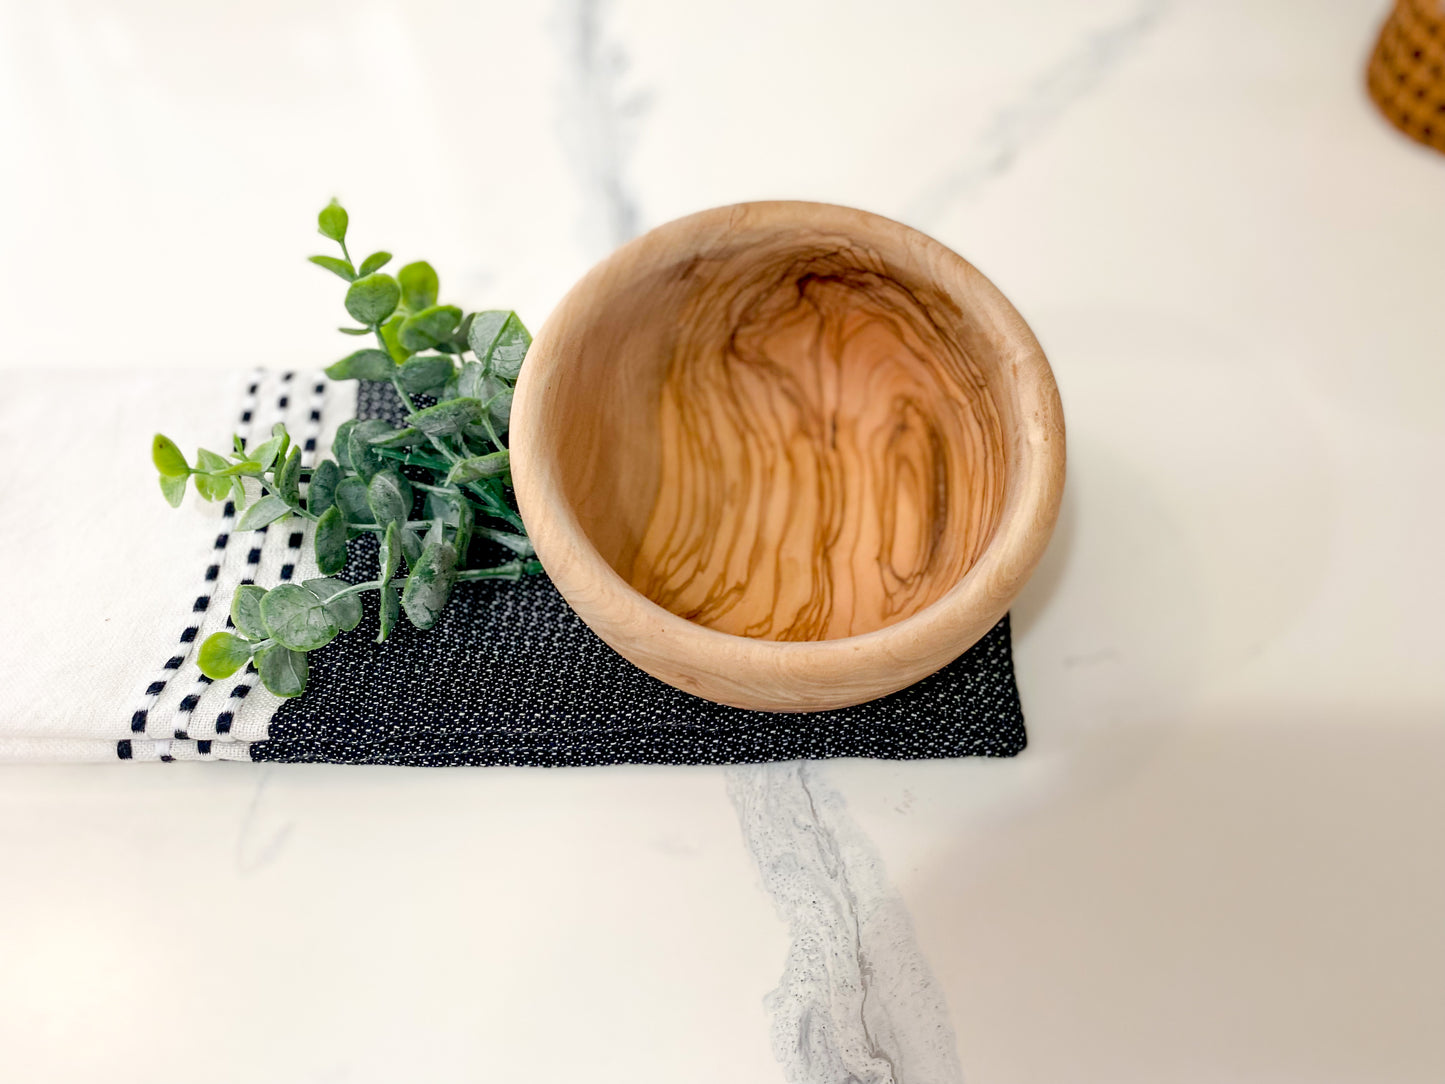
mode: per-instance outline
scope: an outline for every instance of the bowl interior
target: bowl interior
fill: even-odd
[[[564,419],[554,451],[559,488],[584,533],[611,567],[641,593],[680,617],[730,634],[781,641],[824,641],[878,630],[913,615],[952,589],[981,556],[998,524],[1005,494],[1005,426],[996,389],[1003,367],[991,336],[980,332],[940,274],[936,256],[894,233],[877,237],[735,227],[690,247],[664,247],[611,268],[564,328],[565,378],[549,384],[555,416]]]

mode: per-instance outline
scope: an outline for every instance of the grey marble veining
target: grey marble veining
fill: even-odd
[[[727,770],[729,793],[737,811],[745,843],[792,939],[779,985],[766,997],[773,1048],[788,1081],[800,1084],[955,1084],[963,1079],[945,998],[916,942],[910,917],[871,842],[848,816],[842,797],[826,783],[823,767],[804,761],[778,764],[738,766]]]
[[[1271,1080],[1444,1082],[1445,869],[1435,845],[1445,812],[1437,556],[1445,506],[1421,500],[1445,451],[1438,295],[1443,159],[1394,133],[1365,97],[1362,69],[1389,0],[1172,5],[1151,23],[1129,24],[1146,0],[1109,4],[774,4],[581,3],[631,61],[611,89],[656,88],[644,115],[594,187],[559,138],[564,43],[550,4],[380,0],[341,11],[330,5],[125,4],[0,4],[0,131],[16,168],[0,172],[8,278],[0,300],[11,366],[49,402],[72,384],[145,389],[118,423],[116,448],[143,449],[166,391],[220,370],[312,364],[336,356],[336,282],[303,262],[317,201],[337,190],[364,234],[434,258],[469,303],[518,306],[533,323],[614,239],[700,206],[766,196],[830,198],[899,216],[938,195],[919,225],[961,245],[1039,323],[1074,409],[1073,508],[1031,593],[1029,626],[1017,644],[1035,746],[1019,761],[740,769],[774,856],[870,898],[846,846],[833,867],[817,834],[777,822],[828,782],[884,860],[951,1011],[969,1084]],[[1,766],[0,1037],[6,1080],[192,1084],[199,1066],[239,1079],[387,1084],[416,1078],[650,1084],[765,1084],[783,1081],[762,1003],[799,939],[821,960],[847,916],[763,891],[719,769],[452,773],[176,764],[172,769]],[[0,645],[0,715],[34,714],[53,692],[109,696],[94,671],[73,682],[73,612],[54,591],[96,593],[29,530],[46,487],[20,470],[6,479],[17,565],[54,590],[10,593]],[[96,465],[114,537],[151,537],[150,569],[194,568],[147,473],[130,453]],[[129,281],[167,283],[167,337],[110,335],[103,351],[55,333],[82,298],[92,325],[129,327],[137,299],[103,260],[74,260],[78,247],[125,256]],[[215,299],[248,295],[267,283],[266,359],[254,336],[214,336]],[[231,1043],[198,1027],[155,1029],[156,1005],[224,1004]],[[167,412],[189,445],[227,433],[228,416]],[[196,275],[196,222],[223,224],[225,253]],[[910,1084],[928,1076],[870,1022],[868,1034]],[[455,268],[475,259],[497,278],[464,283]],[[871,1002],[884,982],[865,929]],[[1111,63],[1089,69],[1090,41],[1102,35]],[[796,1046],[783,1059],[796,1080],[810,1072]],[[803,1016],[777,997],[779,1025]]]
[[[1094,90],[1102,80],[1137,48],[1168,8],[1168,0],[1145,0],[1128,15],[1087,35],[1057,63],[1045,69],[1025,87],[1021,94],[998,108],[981,134],[946,173],[932,182],[908,205],[905,216],[909,222],[924,230],[935,229],[948,211],[990,181],[1006,172],[1027,146],[1050,128],[1063,114]]]
[[[640,222],[637,200],[627,180],[626,168],[638,122],[647,105],[647,94],[627,87],[628,55],[610,31],[611,0],[560,0],[553,14],[555,31],[564,64],[564,78],[560,133],[582,193],[583,212],[579,227],[585,248],[598,258],[637,234]]]
[[[917,945],[909,915],[866,835],[848,818],[842,797],[825,783],[820,766],[796,762],[728,767],[728,789],[738,815],[745,845],[792,939],[780,983],[766,998],[773,1049],[788,1081],[811,1084],[961,1084],[962,1073],[945,999]],[[628,156],[647,105],[647,95],[626,87],[627,53],[610,29],[611,0],[560,0],[553,16],[566,74],[559,130],[583,196],[582,241],[599,257],[638,234],[642,219],[638,199],[627,178]]]

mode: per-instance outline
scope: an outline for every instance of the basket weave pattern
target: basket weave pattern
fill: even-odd
[[[1368,68],[1368,92],[1391,123],[1413,139],[1445,153],[1445,3],[1440,0],[1398,0],[1383,28]]]

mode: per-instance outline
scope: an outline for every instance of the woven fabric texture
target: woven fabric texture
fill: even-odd
[[[460,585],[438,626],[423,634],[402,621],[386,644],[375,644],[376,600],[368,594],[362,625],[313,655],[310,682],[305,696],[282,704],[270,722],[268,739],[250,745],[253,760],[433,765],[496,764],[553,766],[628,763],[727,763],[833,757],[920,758],[1015,755],[1027,741],[1012,663],[1007,616],[965,655],[931,677],[894,695],[852,708],[813,714],[773,714],[730,708],[693,697],[651,677],[616,655],[579,620],[544,575],[514,583],[481,582]],[[401,406],[388,386],[362,384],[357,415],[401,422]],[[368,537],[354,542],[346,579],[371,579],[376,571],[376,544]]]
[[[1371,96],[1391,123],[1411,138],[1445,153],[1445,4],[1438,0],[1398,0],[1382,29],[1367,70],[1367,85]]]

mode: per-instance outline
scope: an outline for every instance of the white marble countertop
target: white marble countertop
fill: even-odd
[[[1437,1082],[1445,1078],[1445,689],[1440,468],[1445,461],[1445,161],[1385,126],[1363,94],[1363,68],[1385,1],[1028,3],[549,3],[13,3],[0,4],[0,323],[5,367],[310,365],[336,356],[330,283],[302,260],[318,204],[340,193],[366,242],[431,259],[464,303],[516,306],[533,325],[587,265],[630,232],[704,206],[763,196],[835,200],[901,218],[940,237],[990,274],[1030,321],[1053,361],[1068,413],[1071,472],[1063,517],[1047,561],[1015,609],[1016,656],[1032,744],[1016,761],[842,762],[737,769],[419,770],[241,765],[14,767],[0,771],[0,1078],[17,1081],[642,1082]]]

